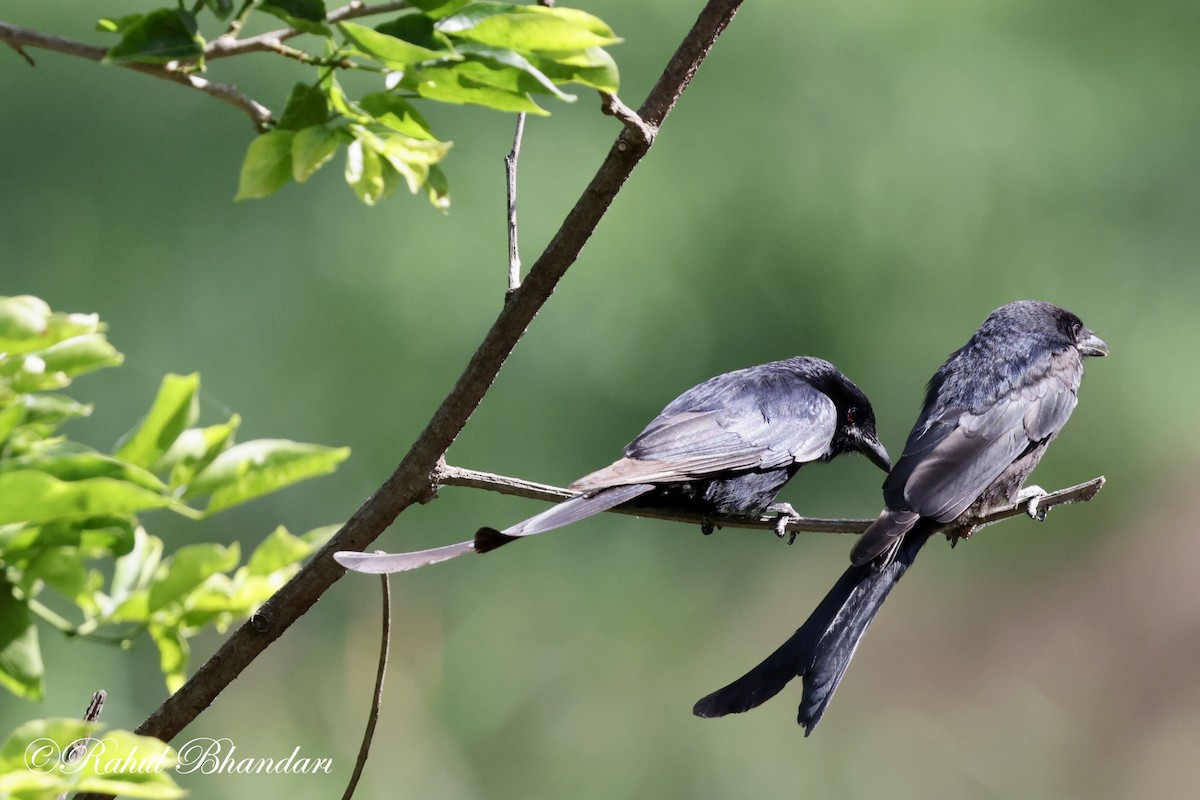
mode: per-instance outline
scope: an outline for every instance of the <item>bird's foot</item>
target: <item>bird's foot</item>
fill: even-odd
[[[788,532],[787,526],[790,522],[798,521],[801,517],[789,503],[775,503],[767,508],[766,512],[773,512],[777,515],[774,521],[774,533],[780,538],[788,537],[788,545],[793,544],[799,532],[795,530]]]
[[[1049,508],[1044,508],[1040,507],[1040,503],[1048,494],[1042,487],[1035,485],[1023,488],[1018,495],[1017,502],[1025,504],[1026,512],[1030,518],[1040,522],[1045,521]]]

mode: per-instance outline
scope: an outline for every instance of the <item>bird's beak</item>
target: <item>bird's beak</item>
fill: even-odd
[[[1089,329],[1085,328],[1082,333],[1086,335],[1079,342],[1077,346],[1082,356],[1090,356],[1103,357],[1108,355],[1108,348],[1107,344]]]
[[[889,455],[884,447],[873,433],[860,431],[858,437],[859,451],[886,473],[890,472],[892,466]]]

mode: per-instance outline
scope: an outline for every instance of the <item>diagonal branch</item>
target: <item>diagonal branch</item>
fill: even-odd
[[[392,475],[349,519],[329,543],[260,609],[251,621],[239,627],[183,687],[170,697],[139,726],[136,732],[169,741],[201,713],[260,653],[306,611],[345,571],[329,557],[336,550],[363,550],[410,505],[433,498],[438,462],[483,398],[509,354],[586,243],[616,195],[651,145],[632,141],[623,130],[597,172],[519,288],[509,295],[495,322],[457,382]],[[741,0],[709,0],[638,113],[651,125],[660,126],[741,4]]]
[[[443,464],[438,474],[440,485],[482,489],[524,498],[558,502],[578,495],[575,491],[516,478]],[[788,533],[804,532],[861,534],[874,519],[870,519],[791,517],[783,530]],[[1049,493],[1039,499],[1037,508],[1045,510],[1058,506],[1091,500],[1105,484],[1105,478],[1101,476],[1089,481]],[[613,513],[703,525],[712,521],[703,515],[684,511],[647,508],[617,507],[608,510]],[[733,516],[721,520],[720,527],[771,531],[777,534],[775,514],[764,514],[759,516]],[[971,524],[973,531],[1012,517],[1026,514],[1027,502],[1019,502],[990,512]]]

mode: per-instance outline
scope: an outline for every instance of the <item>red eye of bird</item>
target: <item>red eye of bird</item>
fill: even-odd
[[[858,412],[856,408],[852,408],[847,411],[846,420],[848,424],[854,424],[857,420]]]

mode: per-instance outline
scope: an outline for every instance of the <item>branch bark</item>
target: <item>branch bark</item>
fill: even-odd
[[[259,609],[258,613],[234,632],[202,667],[138,727],[136,732],[169,741],[205,709],[260,653],[321,597],[345,571],[329,557],[336,550],[363,550],[410,505],[433,498],[438,462],[481,401],[513,348],[580,252],[619,191],[651,145],[633,141],[625,129],[543,253],[533,265],[521,287],[512,293],[459,379],[395,471],[315,557]],[[662,123],[741,4],[741,0],[709,0],[638,112],[642,119],[657,127]]]
[[[482,489],[525,498],[557,502],[576,496],[577,492],[554,486],[496,474],[443,465],[438,476],[441,485]],[[874,519],[798,517],[790,520],[783,530],[788,533],[808,532],[861,534]],[[1038,507],[1047,510],[1056,506],[1091,500],[1107,481],[1101,476],[1086,482],[1049,493],[1039,500]],[[704,515],[675,510],[618,507],[608,510],[613,513],[703,525],[710,520]],[[720,527],[771,531],[777,535],[774,513],[757,516],[735,516],[721,520]],[[1026,513],[1027,503],[1019,502],[990,512],[970,525],[973,531],[1006,519]]]

